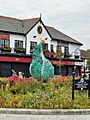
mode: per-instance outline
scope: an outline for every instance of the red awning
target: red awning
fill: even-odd
[[[31,63],[32,61],[32,59],[30,58],[22,58],[14,57],[10,57],[0,56],[0,61],[9,62],[18,62]]]
[[[62,65],[75,65],[75,62],[71,61],[61,61]],[[50,60],[52,64],[56,65],[57,63],[57,61],[55,60]]]

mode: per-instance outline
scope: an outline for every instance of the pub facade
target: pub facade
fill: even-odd
[[[12,74],[12,70],[13,70],[18,74],[19,72],[23,72],[25,77],[29,77],[30,75],[29,71],[29,67],[32,61],[32,52],[33,50],[40,41],[39,42],[39,37],[37,30],[42,30],[42,34],[41,35],[44,36],[45,40],[45,43],[43,48],[45,53],[46,58],[50,60],[54,67],[55,71],[55,75],[62,75],[64,76],[71,75],[74,70],[76,71],[76,76],[81,75],[82,61],[80,54],[80,47],[83,45],[80,42],[72,38],[61,32],[53,27],[44,25],[43,21],[39,18],[25,19],[24,20],[8,17],[4,16],[0,16],[0,76],[3,77],[11,76]],[[61,59],[58,58],[56,54],[59,47],[61,50],[62,54]],[[59,60],[61,63],[60,65],[56,64],[58,63]]]

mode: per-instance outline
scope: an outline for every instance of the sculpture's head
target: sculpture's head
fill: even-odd
[[[39,35],[41,36],[39,37],[40,39],[40,41],[43,45],[45,43],[45,39],[44,36]]]

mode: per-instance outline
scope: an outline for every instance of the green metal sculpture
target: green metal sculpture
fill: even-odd
[[[45,57],[43,53],[43,48],[42,50],[43,46],[42,48],[43,44],[43,40],[44,39],[40,38],[41,39],[41,43],[39,43],[33,51],[32,56],[32,62],[29,69],[30,73],[32,77],[37,79],[38,80],[47,80],[49,78],[53,78],[54,76],[54,68],[50,61],[47,59]]]

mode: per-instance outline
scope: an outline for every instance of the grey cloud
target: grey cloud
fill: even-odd
[[[47,1],[41,0],[9,0],[7,1],[8,3],[6,4],[6,0],[0,0],[0,13],[1,15],[5,15],[18,18],[25,18],[38,17],[41,12],[42,14],[42,19],[45,24],[53,26],[63,32],[69,35],[74,38],[75,38],[84,44],[83,48],[85,49],[90,48],[90,42],[89,44],[90,36],[90,31],[89,33],[90,25],[90,0],[45,0]]]

